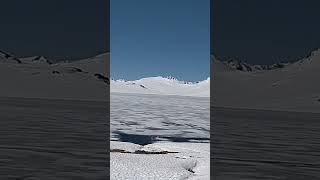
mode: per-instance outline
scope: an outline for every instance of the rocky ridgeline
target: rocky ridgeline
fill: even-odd
[[[233,60],[223,61],[224,64],[233,69],[236,70],[247,72],[260,71],[271,70],[283,68],[289,64],[291,63],[277,63],[270,65],[254,65],[237,60],[231,59]]]
[[[247,63],[244,62],[240,60],[235,59],[223,60],[219,59],[219,60],[213,55],[211,56],[213,61],[218,61],[227,67],[233,70],[236,70],[246,72],[265,71],[279,69],[284,68],[292,64],[296,64],[300,65],[304,63],[309,62],[315,59],[320,57],[320,49],[315,49],[317,50],[312,51],[307,57],[297,61],[292,62],[282,63],[281,62],[269,65],[254,65]]]

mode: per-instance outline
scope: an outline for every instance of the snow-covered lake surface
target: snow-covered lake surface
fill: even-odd
[[[111,93],[111,115],[111,120],[110,124],[111,132],[111,150],[110,161],[111,165],[110,167],[111,179],[135,179],[139,180],[150,179],[210,179],[210,121],[209,98],[174,96],[130,94]]]
[[[210,105],[209,98],[174,96],[152,95],[129,94],[111,93],[110,102],[111,100],[111,124],[111,140],[118,140],[126,134],[142,135],[151,136],[155,139],[165,138],[178,141],[180,137],[182,141],[204,141],[209,142],[210,127]]]
[[[320,113],[275,111],[263,110],[234,109],[224,108],[213,108],[213,120],[212,129],[214,134],[212,139],[213,143],[213,175],[214,179],[224,180],[235,179],[247,180],[264,179],[285,180],[283,179],[298,180],[304,179],[313,180],[320,179],[320,146],[319,142],[320,132]]]
[[[105,135],[109,133],[107,119],[106,119],[108,107],[106,102],[67,100],[12,98],[0,97],[0,179],[32,180],[37,179],[53,180],[58,179],[64,180],[77,179],[81,180],[94,179],[104,180],[108,175],[108,163],[107,139]]]

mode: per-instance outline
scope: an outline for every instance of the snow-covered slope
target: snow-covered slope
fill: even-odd
[[[126,93],[150,94],[169,95],[192,96],[205,97],[209,97],[210,85],[210,77],[206,80],[195,83],[180,81],[174,78],[168,77],[170,78],[164,77],[159,76],[157,77],[150,77],[132,81],[118,80],[111,80],[111,92]]]
[[[60,63],[59,66],[64,67],[75,67],[80,69],[84,71],[85,72],[98,73],[102,75],[107,76],[109,69],[109,53],[105,53],[89,58],[80,60],[67,63]]]
[[[213,90],[213,104],[216,106],[235,107],[242,108],[254,108],[265,109],[282,110],[307,111],[320,112],[320,83],[317,82],[317,79],[320,75],[320,50],[316,50],[310,54],[310,56],[296,62],[287,64],[283,67],[260,71],[254,71],[228,70],[220,68],[216,64],[225,63],[212,59],[211,69],[218,69],[213,72],[212,83],[214,87]]]
[[[104,101],[107,99],[108,93],[107,89],[110,83],[108,77],[106,77],[108,68],[105,68],[109,61],[109,54],[104,54],[91,58],[68,63],[62,63],[52,64],[49,60],[42,56],[38,56],[25,58],[17,58],[7,53],[1,52],[0,55],[0,80],[1,84],[0,93],[1,96],[17,97],[42,98],[69,99],[88,100]]]
[[[108,77],[109,73],[109,53],[100,54],[91,58],[83,59],[71,62],[64,62],[54,63],[49,59],[43,56],[36,56],[19,58],[1,51],[0,54],[0,81],[2,85],[0,92],[2,96],[40,97],[53,98],[75,98],[101,100],[106,99],[107,88],[109,88],[110,82]],[[209,97],[210,79],[194,83],[180,81],[172,77],[166,78],[160,77],[149,77],[134,81],[114,80],[111,81],[111,92],[126,93],[151,94],[169,95],[192,96]]]

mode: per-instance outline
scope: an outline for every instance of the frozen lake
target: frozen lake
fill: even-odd
[[[12,98],[1,97],[0,102],[0,179],[19,179],[23,180],[36,179],[104,179],[108,176],[109,160],[107,134],[110,133],[107,119],[108,113],[108,103],[104,102],[90,101]],[[134,156],[146,159],[161,158],[164,165],[168,165],[167,160],[173,162],[172,166],[177,164],[176,168],[171,166],[169,172],[162,169],[157,170],[158,174],[165,179],[160,173],[175,175],[180,179],[180,174],[188,177],[192,175],[196,178],[208,174],[209,160],[209,152],[208,145],[210,134],[209,123],[209,98],[203,98],[184,97],[174,96],[136,95],[124,94],[111,94],[111,138],[115,141],[132,142],[145,145],[159,140],[163,142],[174,143],[179,142],[187,144],[154,144],[151,148],[178,151],[176,154],[150,156],[140,155]],[[194,168],[194,174],[184,169],[200,160]],[[118,161],[128,154],[120,155],[114,161]],[[148,171],[154,172],[149,167]],[[172,168],[177,170],[172,172]]]
[[[64,180],[75,179],[105,179],[108,175],[108,149],[107,135],[109,126],[107,121],[108,107],[106,102],[62,100],[34,99],[12,98],[0,98],[0,179],[13,179],[20,180],[43,179],[49,180],[58,179]]]
[[[214,108],[212,120],[213,135],[212,142],[213,156],[211,156],[213,175],[216,180],[240,179],[269,179],[282,180],[286,179],[295,180],[307,179],[312,180],[320,179],[320,114],[312,113],[304,113],[279,111],[247,110],[219,108]]]
[[[157,179],[168,180],[192,179],[203,180],[210,179],[210,113],[209,98],[191,97],[160,95],[147,95],[129,94],[111,93],[111,115],[111,141],[112,151],[110,157],[111,168],[110,166],[111,179],[118,180],[126,179],[141,180]]]
[[[153,95],[124,94],[116,93],[111,93],[111,124],[111,139],[115,140],[131,142],[141,144],[147,144],[157,140],[165,140],[179,142],[209,142],[210,134],[210,103],[209,98],[175,96]]]

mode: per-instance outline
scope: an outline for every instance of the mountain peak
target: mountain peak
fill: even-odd
[[[210,79],[203,80],[196,83],[189,83],[184,81],[180,81],[175,78],[171,76],[166,77],[159,76],[155,77],[147,77],[137,80],[128,81],[122,80],[111,80],[111,92],[129,93],[148,94],[176,95],[191,96],[209,97],[210,83]]]
[[[175,77],[170,75],[171,76],[166,76],[165,78],[170,80],[174,80],[178,81],[179,80]]]
[[[26,64],[33,63],[41,63],[48,64],[52,64],[54,63],[49,60],[44,56],[30,56],[32,57],[19,58],[21,59],[23,63],[28,63]]]
[[[34,62],[41,62],[43,63],[54,64],[44,56],[36,56],[31,60]]]

